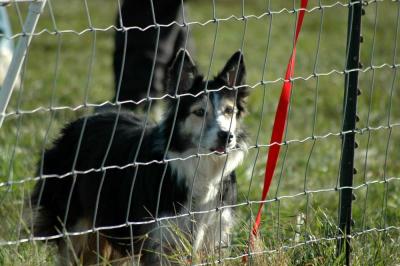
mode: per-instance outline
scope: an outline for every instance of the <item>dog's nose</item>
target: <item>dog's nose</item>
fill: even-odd
[[[218,134],[219,139],[225,142],[227,139],[229,144],[230,143],[233,137],[233,134],[227,131],[219,131]]]

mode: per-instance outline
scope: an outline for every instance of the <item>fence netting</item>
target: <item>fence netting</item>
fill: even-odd
[[[122,96],[123,82],[113,76],[113,57],[116,33],[120,33],[125,43],[129,35],[150,36],[156,51],[165,32],[182,29],[183,46],[188,50],[206,79],[212,79],[236,50],[242,51],[247,73],[246,84],[250,92],[243,126],[248,132],[248,150],[244,161],[236,170],[238,193],[237,203],[230,206],[234,209],[236,220],[229,247],[221,246],[192,264],[210,264],[215,263],[240,264],[245,256],[258,265],[276,264],[289,265],[309,264],[328,265],[344,259],[336,256],[338,229],[339,179],[343,135],[351,133],[342,131],[345,73],[351,71],[359,72],[355,161],[352,239],[352,260],[355,265],[377,264],[393,265],[400,262],[400,175],[400,103],[399,85],[400,51],[400,1],[363,0],[361,63],[357,69],[346,70],[347,18],[350,6],[349,1],[309,1],[302,31],[297,44],[297,58],[288,119],[281,151],[270,192],[265,205],[259,240],[254,247],[249,248],[248,242],[261,194],[267,153],[272,125],[287,63],[292,50],[295,27],[300,5],[299,1],[227,1],[184,1],[178,19],[160,23],[155,12],[149,12],[154,21],[149,24],[124,26],[117,22],[118,13],[122,12],[123,0],[107,1],[103,0],[63,1],[48,0],[35,32],[16,87],[4,116],[5,120],[0,131],[0,265],[39,265],[55,263],[56,250],[51,240],[92,233],[99,235],[101,230],[133,226],[135,222],[113,225],[106,228],[91,227],[74,233],[66,231],[45,237],[33,237],[24,216],[28,207],[26,200],[38,180],[68,176],[40,175],[37,171],[45,150],[50,147],[66,123],[92,114],[100,108],[113,108],[118,111],[120,107],[128,106],[149,120],[159,121],[164,112],[163,107],[168,99],[194,97],[188,94],[171,95],[161,89],[150,91],[163,84],[150,84],[159,73],[155,64],[148,66],[148,83],[140,97],[115,100],[115,93]],[[9,16],[13,32],[10,36],[0,32],[0,38],[16,43],[24,33],[23,23],[30,4],[13,2],[5,8]],[[83,174],[155,164],[189,160],[200,155],[195,153],[162,161],[134,161],[124,165],[106,165],[77,172]],[[187,250],[179,250],[179,263],[190,264],[191,248],[189,242]],[[124,73],[134,75],[141,70],[127,67]],[[129,43],[120,51],[123,59],[129,52]],[[163,221],[172,221],[183,214],[163,217]],[[221,213],[221,205],[204,211]],[[162,51],[151,56],[165,57]]]

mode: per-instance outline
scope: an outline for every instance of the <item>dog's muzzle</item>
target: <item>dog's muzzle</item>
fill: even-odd
[[[222,153],[226,152],[226,148],[232,143],[234,136],[233,134],[228,131],[222,131],[222,130],[217,133],[218,138],[217,141],[218,142],[216,147],[212,148],[211,151],[216,151]]]

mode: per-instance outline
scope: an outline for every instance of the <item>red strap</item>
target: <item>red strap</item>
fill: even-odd
[[[299,13],[298,21],[296,27],[296,31],[293,50],[286,70],[285,79],[282,89],[278,106],[276,112],[270,144],[265,170],[264,185],[260,204],[254,225],[253,226],[250,242],[252,245],[253,237],[257,235],[260,224],[262,211],[264,204],[264,202],[267,196],[275,169],[281,146],[277,144],[282,142],[283,135],[286,123],[291,92],[292,84],[290,80],[293,77],[294,71],[296,52],[296,47],[297,41],[302,25],[305,12],[308,2],[308,0],[301,0],[301,9]]]

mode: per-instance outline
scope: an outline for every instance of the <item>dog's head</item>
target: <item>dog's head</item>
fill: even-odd
[[[170,149],[180,152],[183,152],[199,148],[199,153],[207,153],[215,151],[220,152],[227,152],[231,149],[239,147],[244,144],[243,135],[240,121],[245,111],[245,100],[249,93],[248,87],[244,86],[245,82],[245,67],[243,59],[243,54],[239,51],[232,55],[222,70],[213,80],[205,81],[188,53],[184,50],[180,50],[177,55],[170,68],[167,86],[169,94],[176,97],[169,104],[169,111],[166,122],[171,125],[175,121]]]

